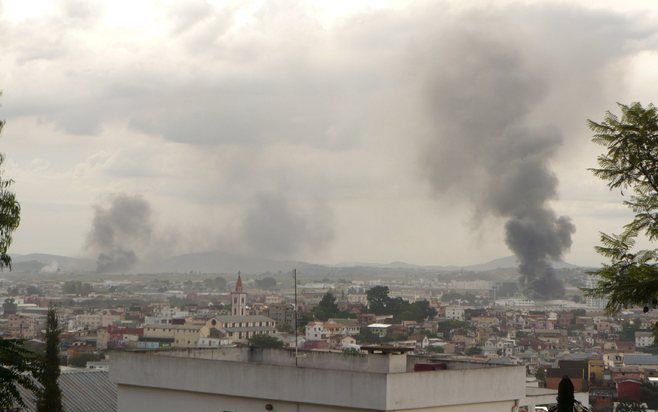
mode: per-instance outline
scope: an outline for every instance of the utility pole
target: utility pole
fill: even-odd
[[[295,340],[295,366],[298,367],[298,317],[297,294],[297,273],[296,269],[293,269],[294,289],[294,318]]]

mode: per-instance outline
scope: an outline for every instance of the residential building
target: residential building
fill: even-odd
[[[465,320],[464,313],[465,315],[465,310],[463,307],[459,306],[449,306],[445,307],[445,318],[449,320],[454,320],[463,321]]]
[[[653,346],[655,338],[653,332],[647,331],[635,331],[635,345],[637,348],[648,347]]]
[[[305,328],[305,336],[307,341],[320,340],[328,340],[335,336],[342,336],[357,335],[359,332],[359,327],[355,319],[353,323],[345,322],[350,320],[343,320],[331,319],[325,322],[309,322]]]
[[[166,338],[173,339],[172,343],[172,347],[177,348],[193,348],[197,346],[199,338],[202,337],[200,333],[203,326],[199,325],[186,324],[182,325],[144,325],[143,330],[143,334],[144,338]]]
[[[295,326],[295,312],[294,305],[290,304],[282,303],[276,303],[272,304],[269,304],[264,315],[274,320],[279,327],[285,326],[293,330]]]

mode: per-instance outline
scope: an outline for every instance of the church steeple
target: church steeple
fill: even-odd
[[[233,316],[246,316],[246,294],[243,289],[243,286],[240,272],[238,272],[238,278],[236,282],[235,290],[231,294],[231,300],[232,304],[231,307],[231,311]]]
[[[235,292],[238,293],[242,293],[243,291],[243,286],[241,278],[241,274],[242,273],[238,272],[238,277],[235,288]]]

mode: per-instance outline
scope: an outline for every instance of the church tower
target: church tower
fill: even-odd
[[[246,316],[246,292],[244,292],[240,272],[238,272],[238,277],[235,288],[235,291],[231,292],[232,311],[232,315],[237,316]]]

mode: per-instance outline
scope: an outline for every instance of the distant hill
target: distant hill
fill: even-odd
[[[498,258],[485,263],[467,266],[463,267],[464,270],[478,272],[490,271],[500,269],[510,269],[517,268],[519,264],[518,259],[514,256],[507,256],[509,257]],[[553,266],[557,269],[573,268],[577,268],[579,266],[564,262],[559,262],[553,262]]]
[[[25,255],[12,254],[12,263],[14,271],[21,272],[21,271],[34,273],[39,272],[46,273],[90,271],[95,270],[96,264],[94,260],[81,258],[77,258],[57,255],[38,253],[33,253]]]
[[[219,251],[195,253],[180,255],[161,260],[149,262],[143,262],[136,267],[134,271],[146,273],[162,273],[169,272],[186,273],[192,271],[196,272],[215,273],[233,273],[240,271],[247,273],[282,272],[288,272],[295,268],[309,270],[313,268],[321,268],[322,266],[302,262],[277,260],[232,254]]]
[[[515,270],[519,263],[513,256],[496,259],[485,263],[461,267],[455,266],[425,266],[396,261],[384,264],[355,262],[332,265],[321,265],[304,262],[272,259],[233,254],[219,251],[184,254],[163,259],[141,262],[129,272],[134,273],[187,273],[191,272],[214,273],[234,273],[238,271],[249,274],[288,272],[296,268],[306,276],[316,277],[333,276],[339,277],[348,276],[376,276],[380,275],[401,276],[408,274],[418,274],[462,271],[473,272],[487,272],[501,270]],[[24,255],[12,255],[14,272],[44,273],[94,272],[96,268],[95,260],[48,254],[35,253]],[[555,268],[576,268],[577,266],[563,262],[556,262]]]

